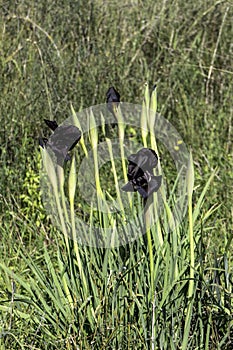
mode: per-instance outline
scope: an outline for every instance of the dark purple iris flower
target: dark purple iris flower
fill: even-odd
[[[43,148],[51,149],[55,155],[57,159],[57,163],[62,167],[64,160],[66,161],[70,159],[68,152],[73,149],[80,139],[81,137],[81,132],[76,126],[72,125],[64,125],[58,126],[57,122],[44,119],[45,122],[50,129],[55,132],[50,136],[49,140],[43,137],[39,139],[39,145]]]
[[[120,95],[116,89],[114,87],[110,87],[107,92],[106,95],[106,100],[107,106],[109,111],[114,115],[114,106],[118,107],[120,100]]]
[[[129,182],[121,188],[122,190],[128,192],[134,192],[138,191],[143,198],[146,199],[154,192],[157,192],[161,185],[162,180],[162,176],[154,176],[153,172],[153,168],[157,167],[158,159],[157,155],[154,150],[147,148],[143,148],[135,154],[133,154],[128,157],[128,171],[127,175]]]

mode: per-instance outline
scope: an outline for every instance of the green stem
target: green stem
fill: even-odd
[[[149,256],[150,273],[151,289],[150,297],[151,301],[152,301],[154,293],[154,264],[153,251],[153,247],[151,233],[150,225],[151,221],[151,204],[153,204],[153,197],[150,198],[146,200],[148,202],[144,201],[144,206],[146,210],[145,215],[145,219],[146,231],[148,248]]]
[[[193,223],[192,199],[192,195],[194,186],[194,172],[192,156],[190,152],[189,167],[188,165],[187,180],[188,203],[189,230],[189,234],[190,256],[190,266],[189,281],[188,296],[187,294],[188,299],[188,303],[186,315],[184,333],[182,345],[182,350],[187,349],[189,337],[191,320],[192,316],[193,299],[194,293],[194,273],[195,261],[194,246]]]

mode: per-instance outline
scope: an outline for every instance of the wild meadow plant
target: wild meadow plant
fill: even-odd
[[[41,181],[45,205],[52,222],[58,229],[52,246],[44,245],[44,251],[39,260],[34,260],[24,251],[20,252],[30,275],[26,280],[3,264],[1,268],[20,288],[20,292],[15,294],[9,309],[17,317],[23,318],[29,327],[36,329],[27,345],[20,339],[13,338],[19,348],[64,349],[202,349],[228,348],[231,336],[229,324],[222,322],[222,317],[230,321],[231,315],[230,293],[222,286],[223,280],[218,274],[223,273],[229,284],[227,256],[225,262],[225,270],[221,270],[216,259],[216,269],[206,271],[203,241],[203,226],[210,215],[214,213],[215,208],[210,208],[202,218],[201,224],[196,220],[200,214],[205,195],[215,174],[211,175],[199,198],[193,202],[194,182],[194,168],[192,154],[187,151],[181,139],[170,126],[166,130],[162,117],[156,114],[157,99],[156,88],[150,93],[147,85],[142,108],[125,105],[114,99],[109,102],[114,103],[107,113],[106,105],[89,108],[80,115],[72,109],[72,117],[64,123],[63,130],[80,131],[77,142],[71,138],[70,143],[76,146],[67,158],[68,151],[72,148],[67,141],[62,165],[59,152],[53,152],[53,147],[60,145],[56,138],[56,127],[53,136],[54,142],[46,140],[41,149],[42,158]],[[169,155],[160,152],[160,143],[157,139],[156,129],[161,135],[161,140],[167,139],[168,152],[172,156],[177,167],[177,176],[173,179],[168,178],[170,168],[164,170],[163,161]],[[140,111],[139,129],[132,140],[128,127],[137,115]],[[110,171],[101,173],[107,158]],[[51,258],[50,249],[56,250],[56,258]],[[112,126],[108,124],[109,115],[113,117]],[[79,191],[87,195],[83,200]],[[125,116],[132,115],[126,123]]]
[[[151,349],[185,349],[231,349],[233,340],[232,299],[232,190],[233,168],[232,145],[232,65],[233,9],[232,2],[211,0],[191,2],[181,0],[173,1],[66,1],[57,3],[48,1],[3,1],[1,5],[1,50],[0,199],[1,246],[0,253],[0,349],[7,349]],[[68,153],[63,167],[58,167],[51,152],[51,176],[54,180],[54,190],[43,165],[39,172],[41,156],[37,141],[43,127],[47,141],[56,140],[56,132],[49,137],[42,119],[60,122],[70,116],[67,125],[76,126],[83,134],[77,145]],[[153,197],[153,204],[145,203],[140,194],[123,192],[122,188],[128,181],[128,158],[143,148],[152,149],[158,156],[158,165],[153,170],[154,176],[162,176],[161,186]],[[121,103],[116,116],[104,106],[94,106],[104,102],[104,96],[110,83],[117,84],[122,100],[139,103],[140,107]],[[156,80],[159,90],[158,115],[146,111],[157,109],[156,88],[150,96],[148,87],[141,107],[144,80],[149,80],[151,86]],[[192,150],[193,161],[185,150],[183,139]],[[93,153],[94,137],[96,132],[98,148]],[[190,181],[194,165],[194,186]],[[88,132],[91,123],[98,127]],[[172,125],[181,133],[179,138]],[[128,126],[124,123],[127,115]]]

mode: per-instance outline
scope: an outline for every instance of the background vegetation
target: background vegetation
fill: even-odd
[[[156,330],[154,337],[154,349],[233,349],[232,320],[232,235],[233,220],[232,199],[233,194],[232,105],[233,6],[229,1],[198,0],[194,3],[182,0],[172,1],[81,1],[60,0],[22,1],[3,1],[1,5],[0,34],[0,141],[0,218],[1,224],[0,275],[0,345],[4,349],[151,349],[151,329]],[[121,94],[122,101],[141,104],[144,96],[145,81],[152,87],[157,82],[158,90],[158,111],[174,125],[192,151],[195,171],[195,186],[193,196],[193,215],[198,214],[193,226],[195,243],[195,286],[190,303],[187,292],[189,275],[188,216],[177,233],[179,249],[164,230],[164,248],[159,251],[153,235],[154,274],[157,299],[150,298],[150,271],[147,245],[141,240],[130,247],[108,250],[79,247],[79,260],[73,242],[66,243],[63,235],[53,227],[42,205],[40,192],[39,173],[40,154],[37,140],[44,132],[43,118],[56,119],[59,123],[71,115],[71,103],[76,111],[105,101],[105,95],[109,86],[114,85]],[[189,328],[187,322],[188,305],[193,305]],[[212,175],[211,184],[200,201],[205,185]],[[174,262],[177,268],[174,273]]]

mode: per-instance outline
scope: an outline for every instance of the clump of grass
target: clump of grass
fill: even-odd
[[[188,223],[175,224],[177,219],[172,210],[172,198],[163,197],[164,205],[163,216],[157,219],[152,226],[149,215],[156,215],[156,200],[149,206],[143,221],[137,220],[137,209],[143,210],[142,200],[137,203],[129,197],[132,218],[131,225],[132,232],[138,226],[146,224],[146,235],[142,236],[130,243],[123,246],[109,248],[88,246],[80,243],[77,234],[89,226],[89,235],[93,234],[94,222],[94,210],[90,211],[88,226],[83,227],[81,221],[75,221],[75,197],[77,176],[76,169],[76,157],[74,153],[68,176],[68,201],[66,198],[64,188],[66,178],[63,169],[55,164],[46,151],[42,149],[47,176],[47,183],[51,184],[50,191],[55,197],[53,211],[56,215],[61,232],[57,231],[54,244],[44,245],[41,258],[34,260],[22,246],[20,255],[25,267],[30,270],[30,280],[25,274],[20,275],[5,264],[0,264],[6,278],[12,280],[17,289],[11,292],[12,300],[4,309],[5,314],[11,315],[10,329],[4,331],[6,342],[11,345],[14,338],[14,323],[17,317],[23,318],[29,329],[36,329],[35,335],[27,340],[26,345],[55,349],[63,347],[70,349],[80,346],[85,349],[100,348],[130,348],[135,347],[144,349],[175,348],[180,347],[184,349],[200,347],[207,348],[217,343],[228,344],[231,332],[227,325],[223,326],[221,318],[230,319],[229,278],[226,287],[220,286],[225,280],[220,276],[211,280],[221,268],[216,259],[216,266],[207,272],[204,267],[202,226],[194,226],[200,214],[206,192],[214,175],[209,180],[194,208],[192,198],[194,187],[194,174],[192,157],[190,156],[187,172],[188,216]],[[94,130],[88,135],[96,161],[94,164],[99,210],[97,223],[105,229],[116,227],[116,219],[107,208],[109,204],[101,187],[96,149],[98,136]],[[119,170],[114,161],[111,140],[107,138],[107,142],[116,188],[116,198],[121,209],[122,203],[117,174]],[[221,337],[220,343],[211,333],[218,323],[227,332]],[[19,332],[18,345],[24,347],[25,339],[22,331]],[[229,276],[227,255],[222,273]],[[202,225],[216,209],[212,207],[203,219]],[[150,147],[151,135],[149,131],[143,140]],[[93,129],[95,125],[94,114],[90,117]],[[84,149],[90,148],[83,142]],[[174,190],[169,196],[174,196]],[[123,216],[128,214],[123,210]],[[55,248],[56,254],[51,253]]]
[[[49,0],[45,3],[41,2],[30,3],[30,12],[27,2],[6,2],[2,4],[1,24],[1,95],[0,206],[1,238],[0,261],[1,275],[0,279],[1,347],[5,349],[61,349],[126,348],[149,349],[154,344],[155,348],[172,349],[181,348],[185,329],[188,336],[187,348],[230,349],[233,339],[231,314],[232,304],[232,233],[232,113],[232,65],[230,51],[232,37],[232,8],[227,2],[197,1],[194,6],[189,2],[141,2],[128,4],[114,1],[104,4],[97,1],[80,1],[78,12],[74,1],[57,7]],[[194,281],[192,314],[187,313],[190,277],[190,230],[187,218],[170,234],[178,213],[173,217],[171,208],[174,200],[172,184],[176,190],[176,170],[164,155],[167,149],[158,143],[169,192],[162,224],[159,219],[151,232],[155,292],[151,303],[151,270],[149,266],[148,246],[145,236],[124,247],[109,249],[78,246],[78,254],[73,242],[54,228],[41,206],[38,187],[38,161],[35,155],[35,139],[42,135],[42,118],[63,120],[69,116],[71,100],[76,111],[103,101],[110,82],[116,84],[121,92],[123,101],[140,102],[146,77],[151,85],[158,81],[159,92],[158,109],[179,131],[187,145],[192,146],[195,174],[192,209],[194,248]],[[91,214],[98,224],[99,217],[83,202],[74,208],[77,216],[89,222]],[[66,172],[58,177],[59,183],[64,182],[64,189],[68,202],[62,204],[62,212],[71,205],[68,187],[69,165]],[[84,138],[76,152],[76,164],[87,152]],[[125,129],[125,135],[134,134],[134,139],[141,138],[133,126]],[[142,224],[134,218],[137,227],[132,227],[132,232]],[[76,190],[74,202],[79,200]],[[177,139],[174,147],[180,147]],[[65,228],[72,230],[72,225]]]

